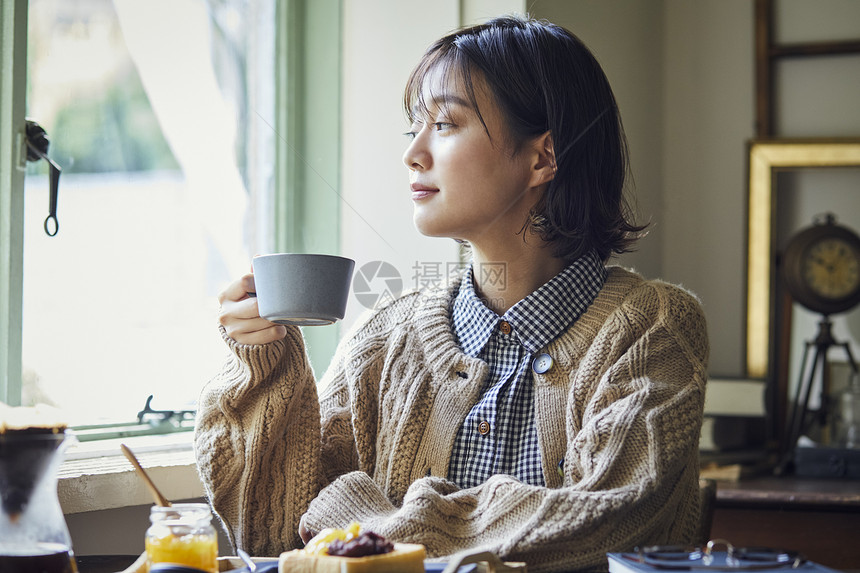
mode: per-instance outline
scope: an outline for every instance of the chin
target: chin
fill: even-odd
[[[417,231],[424,236],[433,237],[447,237],[448,235],[443,231],[443,227],[436,222],[426,218],[420,217],[416,214],[413,218],[413,223]]]
[[[457,240],[467,240],[461,235],[468,234],[463,232],[463,226],[469,223],[461,220],[455,220],[450,214],[447,216],[436,213],[432,213],[416,209],[413,213],[413,225],[420,234],[428,237],[443,238],[447,238]]]

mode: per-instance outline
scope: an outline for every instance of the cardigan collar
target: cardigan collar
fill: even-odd
[[[413,292],[414,320],[412,327],[416,329],[424,351],[428,367],[439,382],[449,382],[453,379],[467,384],[476,377],[482,380],[488,366],[482,360],[467,356],[458,346],[451,321],[451,306],[458,291],[465,272],[464,270],[452,276],[443,284]],[[607,267],[606,281],[594,300],[579,320],[550,345],[555,348],[569,347],[571,340],[588,341],[592,340],[612,310],[616,309],[628,292],[642,281],[641,277],[620,267]],[[578,361],[574,356],[564,356],[568,360]],[[582,347],[576,354],[584,353],[586,348]],[[575,342],[573,348],[582,346]],[[569,339],[565,344],[562,339]]]

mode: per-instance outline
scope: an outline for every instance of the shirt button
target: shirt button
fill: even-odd
[[[491,428],[489,422],[485,421],[481,421],[478,426],[478,430],[481,435],[485,435],[489,433]]]
[[[507,335],[511,333],[512,329],[511,325],[506,321],[502,321],[499,325],[499,329],[502,333]]]
[[[548,354],[544,353],[539,355],[533,360],[532,367],[534,372],[538,374],[543,374],[550,370],[553,365],[553,358]]]

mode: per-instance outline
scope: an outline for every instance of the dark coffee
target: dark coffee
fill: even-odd
[[[40,543],[33,548],[12,552],[0,546],[0,572],[5,573],[77,573],[77,568],[72,553],[67,547],[58,544]]]
[[[0,434],[0,507],[13,523],[25,509],[35,486],[44,473],[54,454],[65,438],[65,435],[52,429],[30,428],[21,430],[9,430]],[[1,568],[0,572],[6,572]]]

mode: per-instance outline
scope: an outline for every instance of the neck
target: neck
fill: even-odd
[[[531,236],[527,242],[519,241],[520,245],[509,245],[505,248],[483,249],[473,244],[474,280],[476,291],[488,307],[501,316],[515,304],[532,293],[559,273],[566,265],[565,261],[552,255],[550,246]]]

